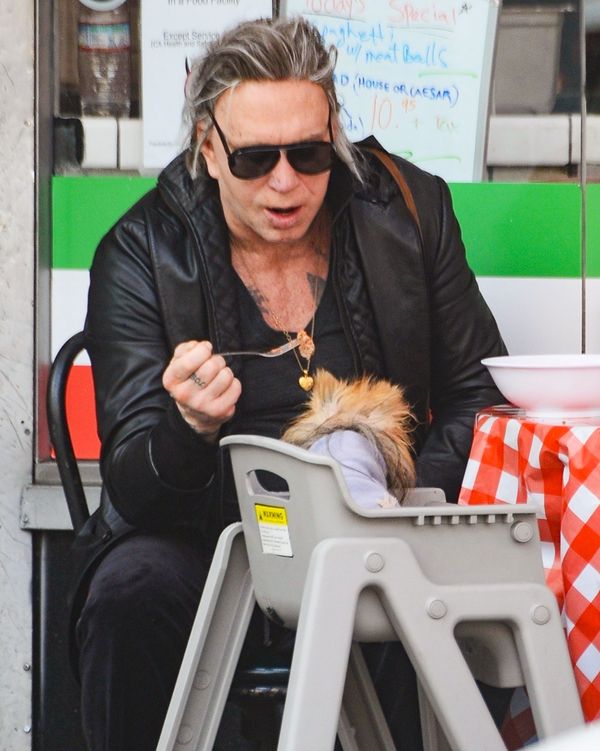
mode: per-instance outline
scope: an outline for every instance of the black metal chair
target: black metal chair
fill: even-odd
[[[68,422],[66,406],[66,393],[68,378],[76,358],[85,348],[84,332],[78,332],[68,339],[61,348],[52,364],[48,381],[47,396],[47,414],[49,431],[73,529],[78,533],[90,515],[78,463],[74,451]]]
[[[280,708],[284,702],[289,675],[289,665],[286,659],[265,645],[243,655],[232,685],[230,697],[242,708],[242,732],[247,739],[259,745],[255,747],[261,751],[275,750],[280,716]],[[47,391],[47,412],[50,437],[73,529],[76,535],[90,516],[90,512],[78,462],[73,446],[66,407],[66,397],[68,378],[76,358],[85,348],[85,337],[82,331],[69,338],[58,352],[50,370]]]

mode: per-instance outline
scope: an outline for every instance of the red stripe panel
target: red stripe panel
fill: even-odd
[[[97,433],[92,373],[91,366],[76,366],[72,368],[67,385],[66,402],[68,422],[76,456],[80,459],[98,459],[100,452],[100,444]]]

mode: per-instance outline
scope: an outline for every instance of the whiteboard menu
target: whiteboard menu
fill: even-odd
[[[141,37],[143,128],[143,166],[148,171],[158,171],[181,151],[186,137],[182,127],[182,115],[184,104],[184,88],[187,76],[186,67],[203,52],[208,43],[219,36],[225,29],[245,20],[272,16],[272,0],[141,0]]]
[[[301,14],[318,28],[327,46],[333,45],[339,50],[335,76],[343,124],[351,140],[356,141],[372,134],[390,151],[449,181],[465,182],[481,180],[483,175],[488,116],[489,97],[499,0],[302,0],[284,0],[286,16]]]

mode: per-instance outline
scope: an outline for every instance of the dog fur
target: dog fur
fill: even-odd
[[[338,431],[352,430],[362,435],[379,451],[386,468],[388,491],[400,502],[409,488],[414,487],[416,474],[410,434],[414,424],[414,418],[401,388],[387,381],[368,377],[362,377],[352,381],[340,380],[327,371],[321,369],[316,372],[314,386],[305,411],[291,423],[281,439],[308,450],[319,438]]]

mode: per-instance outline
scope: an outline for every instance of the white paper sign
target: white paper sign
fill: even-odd
[[[317,26],[326,44],[337,46],[336,87],[342,106],[342,122],[351,140],[356,141],[372,134],[389,150],[448,180],[469,181],[482,179],[487,127],[489,92],[499,0],[282,0],[286,15],[301,14]]]
[[[148,171],[160,170],[181,151],[187,135],[182,128],[182,116],[184,104],[184,89],[186,78],[186,59],[190,62],[203,53],[206,44],[218,36],[226,29],[241,21],[272,16],[272,0],[141,0],[141,49],[142,71],[143,139],[143,165]]]

